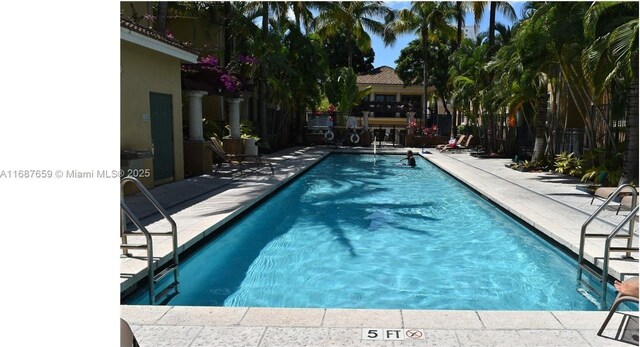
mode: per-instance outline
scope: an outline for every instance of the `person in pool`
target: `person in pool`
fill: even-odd
[[[413,151],[409,150],[407,152],[407,157],[400,160],[402,161],[407,159],[407,165],[413,167],[417,166],[416,165],[416,162],[412,152]]]

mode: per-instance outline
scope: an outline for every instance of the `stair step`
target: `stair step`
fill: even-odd
[[[594,288],[589,282],[582,279],[578,282],[580,282],[580,284],[587,288],[589,293],[591,294],[595,294],[598,298],[599,297],[601,296],[599,291]]]
[[[585,237],[592,237],[605,238],[609,236],[611,234],[585,234]],[[617,234],[613,237],[616,238],[622,238],[627,239],[631,237],[630,235],[626,234]]]
[[[174,233],[171,231],[167,231],[165,232],[149,232],[150,235],[155,236],[170,236]],[[131,235],[136,236],[143,236],[145,235],[141,232],[137,231],[126,231],[125,230],[124,235],[131,236]]]
[[[640,249],[637,247],[610,247],[610,252],[628,252],[637,251]]]
[[[173,273],[173,272],[178,268],[174,266],[170,266],[165,268],[154,276],[154,282],[158,282],[168,275]]]
[[[585,264],[580,264],[580,267],[584,270],[588,272],[594,276],[597,280],[601,282],[602,280],[602,274],[593,269]],[[586,281],[582,281],[585,282],[586,284]]]
[[[174,291],[175,294],[177,294],[177,289],[178,285],[179,284],[174,282],[169,285],[159,293],[155,295],[154,300],[156,302],[160,301],[160,299],[167,295],[169,292]]]
[[[122,249],[137,249],[146,250],[147,248],[147,244],[121,244],[120,247]]]

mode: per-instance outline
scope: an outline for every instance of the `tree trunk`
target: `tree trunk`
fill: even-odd
[[[451,113],[447,106],[447,103],[445,98],[444,95],[441,95],[441,101],[442,99],[444,109],[447,115],[448,115],[451,117],[451,121],[450,134],[456,135],[455,134],[456,122],[455,115]]]
[[[455,44],[454,51],[458,49],[461,45],[462,37],[462,23],[464,18],[463,16],[464,14],[462,10],[462,6],[463,2],[461,1],[456,1],[455,6],[456,10],[457,32],[457,39]],[[452,120],[451,133],[453,136],[457,136],[457,124],[459,111],[454,105],[454,111]],[[446,103],[445,106],[446,108]]]
[[[167,22],[167,12],[168,2],[158,2],[158,14],[155,29],[158,32],[163,36],[165,35]]]
[[[493,153],[496,148],[496,121],[493,109],[488,109],[487,112],[488,116],[487,133],[487,149],[486,147],[488,153]],[[488,55],[487,59],[490,60],[494,54],[495,46],[495,20],[496,4],[492,1],[490,4],[489,36],[488,39],[489,42]],[[488,86],[491,87],[493,80],[493,72],[490,72],[488,76]]]
[[[423,111],[423,117],[426,123],[427,115],[427,109],[428,111],[427,102],[428,98],[427,93],[428,95],[428,40],[428,28],[422,29],[422,38],[421,36],[422,44],[423,66],[423,94],[424,98]]]
[[[495,1],[491,1],[490,4],[490,11],[489,32],[489,37],[488,35],[489,45],[492,49],[495,43],[495,21],[496,9],[496,5]]]
[[[462,23],[463,19],[462,6],[462,1],[456,1],[456,5],[457,35],[457,40],[455,45],[455,49],[456,49],[461,46],[462,34]]]
[[[296,133],[295,143],[300,145],[304,143],[304,119],[305,117],[304,106],[300,104],[296,104],[295,109],[296,129],[295,133]]]
[[[556,141],[557,137],[558,123],[558,113],[557,109],[558,89],[555,85],[557,81],[554,79],[550,84],[550,103],[549,114],[547,115],[547,119],[552,119],[549,122],[550,141],[548,142],[545,151],[545,155],[551,155],[555,154]]]
[[[230,25],[231,19],[231,2],[225,2],[224,7],[224,22],[223,26],[224,30],[224,64],[227,64],[231,59],[231,54],[234,49],[233,48]]]
[[[270,148],[269,141],[269,134],[267,130],[267,88],[268,66],[267,59],[266,59],[268,47],[266,47],[268,36],[269,2],[262,2],[262,34],[263,44],[265,45],[264,50],[265,54],[260,63],[260,127],[261,147]]]
[[[638,127],[639,123],[638,114],[639,110],[638,105],[638,62],[638,58],[636,55],[632,60],[634,77],[627,94],[626,119],[626,124],[627,130],[625,139],[626,143],[623,161],[623,171],[620,179],[619,184],[630,183],[638,184],[639,174],[638,170],[639,162],[639,131]]]
[[[352,62],[353,50],[352,43],[351,34],[348,30],[347,33],[347,43],[346,41],[347,47],[348,63],[348,67],[351,68],[352,68]]]
[[[545,94],[539,97],[538,102],[538,107],[535,120],[535,139],[534,148],[532,156],[532,162],[538,161],[544,159],[546,122],[547,114],[547,104],[548,94]]]

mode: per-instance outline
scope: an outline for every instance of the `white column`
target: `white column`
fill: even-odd
[[[206,91],[187,91],[186,94],[189,100],[189,140],[194,141],[203,141],[203,122],[202,101],[202,97],[208,94]]]
[[[395,100],[398,104],[401,100],[401,96],[400,92],[397,92],[396,95]],[[395,117],[399,117],[401,116],[400,112],[396,112]]]
[[[239,103],[244,100],[241,98],[226,98],[225,101],[229,103],[229,117],[230,133],[230,137],[237,139],[241,137],[240,130],[240,112]]]
[[[369,101],[373,102],[374,100],[375,102],[375,93],[372,92],[369,96]],[[372,110],[370,116],[374,116],[374,112]],[[373,103],[369,104],[372,105],[373,105]]]
[[[369,111],[361,111],[363,116],[363,126],[364,128],[368,128],[368,119]]]

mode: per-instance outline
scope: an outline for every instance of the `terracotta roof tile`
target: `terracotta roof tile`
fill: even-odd
[[[357,84],[378,84],[399,85],[403,85],[402,80],[398,76],[393,68],[386,66],[383,66],[376,68],[369,72],[362,73],[357,76]]]
[[[128,29],[135,32],[146,36],[175,47],[191,53],[197,54],[197,52],[192,49],[187,47],[183,44],[179,42],[169,38],[161,35],[156,31],[140,25],[122,16],[121,17],[121,27]]]

